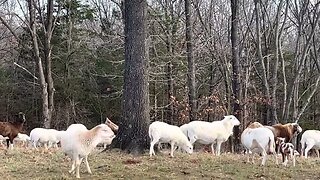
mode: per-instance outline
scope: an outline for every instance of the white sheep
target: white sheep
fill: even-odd
[[[311,149],[315,149],[317,154],[318,159],[319,158],[320,140],[320,131],[318,130],[306,130],[302,135],[300,143],[301,143],[301,153],[302,157],[304,155],[306,159],[308,155],[308,153]]]
[[[66,131],[59,131],[54,129],[36,128],[30,132],[31,143],[32,142],[34,148],[37,149],[37,145],[40,143],[44,144],[45,149],[47,149],[53,146],[57,148],[58,147],[57,145],[60,141],[62,134]]]
[[[68,173],[76,173],[76,178],[80,178],[79,168],[82,161],[84,159],[87,169],[88,173],[92,174],[87,158],[91,151],[101,142],[106,139],[110,139],[114,137],[114,132],[105,124],[101,124],[96,126],[89,131],[84,125],[80,124],[71,124],[61,138],[61,145],[63,152],[67,154],[68,156],[72,158],[72,165],[71,169]]]
[[[188,137],[192,145],[196,142],[198,142],[202,144],[211,144],[211,148],[213,155],[214,153],[214,144],[217,143],[216,154],[220,156],[220,152],[221,144],[224,142],[233,134],[233,130],[234,126],[239,126],[240,124],[239,120],[234,116],[232,115],[227,115],[229,116],[224,116],[224,119],[220,121],[207,122],[203,121],[193,121],[187,124],[180,127],[185,135]]]
[[[157,121],[154,122],[149,125],[149,136],[151,140],[150,145],[150,152],[149,150],[150,157],[155,154],[154,149],[154,145],[158,143],[170,143],[171,147],[171,151],[170,153],[171,157],[174,157],[173,154],[176,145],[182,149],[183,150],[190,154],[193,152],[193,147],[181,130],[178,126],[170,125],[166,123]]]
[[[29,141],[30,143],[31,138],[26,134],[20,133],[19,132],[16,138],[14,138],[14,142],[21,142],[22,144],[22,146],[26,146]]]
[[[249,127],[245,129],[241,135],[241,142],[244,146],[246,148],[246,152],[249,154],[248,157],[247,161],[250,162],[250,154],[257,153],[261,153],[263,157],[261,165],[265,165],[265,164],[267,157],[267,153],[273,153],[275,157],[276,160],[276,164],[278,164],[277,155],[275,151],[275,143],[274,136],[273,132],[269,129],[264,127],[252,128]],[[254,164],[254,160],[252,155],[252,161]]]

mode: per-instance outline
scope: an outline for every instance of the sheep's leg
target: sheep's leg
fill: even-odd
[[[250,163],[250,158],[251,154],[250,154],[248,149],[245,150],[246,153],[245,154],[247,157],[247,163]]]
[[[303,157],[305,150],[305,143],[302,142],[301,145],[301,150],[300,157]]]
[[[6,138],[7,146],[8,150],[9,148],[9,141],[11,140],[7,139]]]
[[[33,147],[37,150],[37,141],[33,140],[32,143]]]
[[[45,150],[48,150],[48,143],[46,142],[45,141],[44,146]]]
[[[48,148],[51,148],[53,144],[51,141],[48,141]]]
[[[221,147],[222,142],[221,141],[217,141],[216,154],[218,157],[220,155]]]
[[[12,150],[13,148],[13,139],[9,138],[8,140],[7,138],[7,143],[8,149]],[[9,146],[8,144],[9,141]]]
[[[170,155],[172,158],[173,156],[174,158],[173,153],[175,149],[174,145],[176,144],[173,142],[171,142],[170,144],[171,146],[171,150]]]
[[[71,170],[69,170],[69,174],[70,173],[74,174],[75,170],[76,161],[74,160],[72,160],[72,163]]]
[[[252,151],[248,150],[249,155],[249,159],[251,155],[251,160],[253,161],[251,161],[253,165],[255,163],[254,158],[254,153]]]
[[[76,178],[80,178],[80,166],[82,159],[82,158],[77,157],[75,163],[76,161]]]
[[[89,174],[92,174],[92,172],[89,165],[88,160],[88,158],[87,160],[88,156],[85,156],[84,160],[86,165],[87,170]]]
[[[267,158],[267,154],[265,150],[263,148],[262,155],[263,157],[261,165],[264,166],[266,162]]]
[[[295,160],[296,162],[295,158],[295,154],[294,152],[295,150],[294,149],[290,149],[289,157],[292,161],[294,167],[295,165]]]
[[[273,154],[275,157],[275,161],[278,166],[279,162],[278,164],[278,157],[277,159],[278,155],[276,152],[273,152]]]
[[[309,145],[309,143],[306,148],[304,154],[305,152],[305,158],[307,158],[309,150],[312,150],[310,149],[314,146],[313,145]]]
[[[286,158],[285,154],[283,153],[281,153],[282,157],[282,163],[284,163]]]
[[[214,148],[214,143],[212,143],[211,146],[211,151],[213,155],[215,155]]]
[[[317,156],[319,159],[319,149],[315,149],[316,151]]]
[[[284,166],[287,166],[288,160],[288,155],[286,155],[288,154],[284,155],[285,159],[283,163]]]
[[[150,144],[150,150],[149,153],[151,158],[153,154],[154,155],[155,155],[154,148],[155,143],[156,145],[156,141],[152,140]]]

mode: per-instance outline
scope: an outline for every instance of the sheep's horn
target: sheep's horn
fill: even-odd
[[[106,119],[105,124],[109,123],[110,121],[107,116]]]

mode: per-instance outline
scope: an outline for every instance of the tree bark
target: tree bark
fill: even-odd
[[[232,91],[233,95],[232,99],[233,113],[239,120],[241,122],[241,116],[240,97],[241,93],[240,80],[240,64],[239,51],[238,24],[239,20],[238,16],[239,6],[239,1],[237,0],[231,0],[231,13],[232,11],[231,20],[231,36],[232,56],[232,72],[233,70],[232,77]],[[234,141],[233,145],[239,145],[240,143],[240,130],[238,125],[234,129]]]
[[[47,20],[45,24],[45,31],[44,48],[45,62],[46,68],[45,75],[47,84],[48,98],[48,121],[44,122],[45,127],[51,127],[52,115],[54,108],[54,87],[52,75],[52,60],[51,55],[52,49],[51,42],[53,30],[53,0],[48,0],[47,7]]]
[[[119,128],[120,127],[116,140],[115,146],[134,154],[142,153],[148,146],[148,127],[150,123],[149,106],[148,72],[147,48],[145,43],[146,37],[146,8],[147,2],[144,0],[139,1],[125,0],[124,2],[125,46],[125,63],[123,101],[123,108],[122,117]]]
[[[186,27],[186,35],[187,51],[188,71],[188,77],[187,81],[188,85],[189,92],[188,90],[189,104],[189,120],[192,121],[196,120],[196,90],[195,71],[195,66],[193,54],[192,34],[191,19],[191,11],[190,9],[191,5],[190,0],[185,0],[185,7]]]

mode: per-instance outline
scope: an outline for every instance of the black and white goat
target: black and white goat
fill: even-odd
[[[295,166],[295,152],[294,145],[291,143],[287,143],[285,142],[285,138],[279,137],[277,137],[276,144],[278,144],[280,153],[281,153],[282,157],[283,165],[286,166],[287,166],[288,160],[289,158],[292,159],[293,163],[293,166]]]

